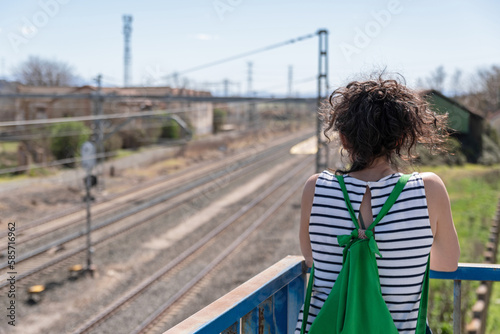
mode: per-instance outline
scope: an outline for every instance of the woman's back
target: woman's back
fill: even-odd
[[[374,230],[375,239],[383,258],[377,256],[382,294],[385,301],[398,329],[402,333],[413,333],[415,330],[423,279],[433,238],[428,215],[424,184],[418,173],[414,173],[388,214],[378,223]],[[313,295],[308,323],[312,322],[326,299],[342,267],[342,254],[343,248],[338,245],[337,236],[350,233],[355,227],[351,219],[338,182],[332,173],[325,171],[318,176],[315,189],[309,224],[309,232],[315,269]],[[358,218],[362,201],[366,192],[371,193],[371,208],[373,217],[376,217],[400,177],[400,173],[394,173],[374,182],[366,182],[345,174],[344,180],[353,209]],[[299,316],[298,331],[301,325],[301,316]],[[371,221],[366,221],[366,226],[370,225]]]

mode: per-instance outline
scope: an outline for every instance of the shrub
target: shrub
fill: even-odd
[[[122,148],[127,149],[136,149],[140,147],[141,141],[141,134],[139,130],[124,130],[119,133],[119,135],[122,141]]]
[[[227,116],[227,111],[219,108],[215,108],[213,111],[213,127],[214,133],[218,133],[221,129],[224,124],[225,124]]]
[[[53,125],[50,130],[51,135],[50,142],[50,150],[54,157],[59,160],[63,159],[74,158],[80,155],[80,149],[82,144],[89,139],[90,129],[82,122],[68,122]],[[74,167],[75,163],[68,163],[67,166]]]
[[[482,135],[483,145],[483,150],[481,156],[478,161],[480,164],[489,165],[495,164],[500,162],[500,149],[499,147],[493,139],[485,134]]]
[[[127,149],[136,149],[147,144],[156,143],[161,133],[161,128],[156,125],[157,121],[155,120],[143,120],[140,122],[134,122],[128,125],[125,130],[121,131],[119,134],[122,140],[122,148]]]
[[[431,154],[428,149],[420,145],[417,145],[417,153],[418,155],[417,162],[422,165],[434,166],[443,165],[464,165],[466,162],[466,158],[462,150],[462,146],[459,140],[452,137],[448,137],[446,144],[447,149],[449,153]]]
[[[169,120],[164,121],[163,125],[161,129],[162,130],[160,138],[176,139],[180,139],[182,130],[179,124],[173,120],[171,119],[167,119]]]
[[[123,142],[122,138],[117,134],[114,134],[104,142],[104,151],[107,152],[113,152],[118,150],[122,148]]]

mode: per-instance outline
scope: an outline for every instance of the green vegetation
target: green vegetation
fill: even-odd
[[[493,289],[492,294],[490,300],[490,304],[488,312],[487,327],[486,334],[494,334],[499,332],[500,328],[500,282],[493,283]]]
[[[496,137],[492,138],[484,134],[483,133],[482,139],[483,137],[483,151],[481,157],[480,157],[478,162],[485,165],[491,165],[500,162],[500,148],[496,142],[495,143]]]
[[[50,139],[50,149],[55,158],[59,160],[62,159],[73,158],[79,156],[81,146],[89,137],[90,129],[82,122],[67,122],[53,125],[50,130],[51,134]],[[75,164],[71,163],[67,165],[71,167]]]
[[[115,134],[111,136],[111,137],[104,141],[104,150],[106,153],[113,152],[120,150],[123,144],[123,141],[119,134]]]
[[[418,155],[417,162],[422,165],[432,166],[449,165],[447,166],[456,165],[464,165],[466,162],[466,157],[462,151],[462,146],[459,140],[453,137],[449,137],[446,142],[447,153],[431,154],[427,148],[421,145],[417,145],[417,153]]]
[[[214,133],[219,133],[217,132],[221,131],[223,125],[225,124],[227,116],[227,111],[223,109],[218,108],[214,108],[213,113],[213,129]]]
[[[137,120],[125,127],[125,129],[117,133],[121,137],[122,143],[121,148],[126,149],[138,149],[143,146],[155,143],[157,143],[159,137],[160,137],[162,130],[157,124],[157,120],[151,119],[145,119],[141,120]]]
[[[18,148],[19,142],[1,142],[0,145],[0,153],[16,153]]]
[[[181,138],[182,130],[180,126],[177,122],[172,119],[169,119],[165,121],[164,122],[161,129],[161,138],[174,139],[179,139]]]
[[[0,142],[0,169],[7,168],[16,167],[17,165],[17,152],[19,144],[19,142]]]
[[[123,149],[119,149],[115,151],[113,151],[117,154],[113,156],[112,159],[117,159],[129,156],[135,153],[129,150]]]
[[[446,185],[450,198],[454,222],[458,233],[461,249],[460,262],[483,262],[482,254],[489,235],[489,228],[495,213],[500,193],[500,165],[489,166],[473,165],[468,164],[460,167],[439,166],[435,167],[421,167],[420,170],[434,172],[440,176]],[[431,280],[429,314],[430,325],[435,333],[452,333],[453,291],[453,282]],[[465,323],[469,322],[471,318],[470,309],[476,300],[475,291],[480,282],[462,282],[462,312],[467,311],[465,315]],[[495,296],[489,310],[491,315],[497,314],[496,319],[500,319],[500,305],[495,305]],[[490,333],[494,333],[490,326]]]

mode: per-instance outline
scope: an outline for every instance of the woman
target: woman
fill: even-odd
[[[444,143],[446,132],[446,116],[433,113],[424,100],[415,92],[394,80],[379,80],[352,83],[333,92],[330,98],[330,105],[322,111],[326,127],[325,136],[331,131],[338,131],[340,141],[350,160],[349,168],[335,172],[342,175],[354,210],[361,226],[369,226],[380,210],[400,176],[396,165],[397,161],[410,161],[417,142],[439,150],[439,146]],[[435,173],[420,173],[414,172],[393,207],[374,229],[375,238],[382,257],[377,257],[382,294],[399,333],[415,333],[416,324],[423,279],[430,252],[430,268],[439,271],[456,271],[460,251],[457,235],[452,218],[449,198],[442,180]],[[300,245],[308,267],[315,266],[313,291],[306,329],[310,326],[329,294],[342,267],[342,248],[338,244],[336,237],[355,228],[344,201],[339,183],[330,170],[309,177],[304,187],[301,206]],[[295,333],[300,333],[302,314],[301,310]]]

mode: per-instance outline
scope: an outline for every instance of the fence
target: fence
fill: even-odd
[[[250,333],[272,333],[279,334],[290,333],[294,331],[299,310],[303,303],[304,297],[307,270],[301,256],[288,256],[192,316],[166,332],[167,334],[182,333],[221,333],[225,334]],[[455,272],[441,272],[431,271],[431,279],[448,279],[454,281],[454,306],[453,325],[455,334],[460,333],[460,323],[461,281],[465,280],[490,281],[500,281],[500,265],[482,264],[465,264],[461,263]]]

